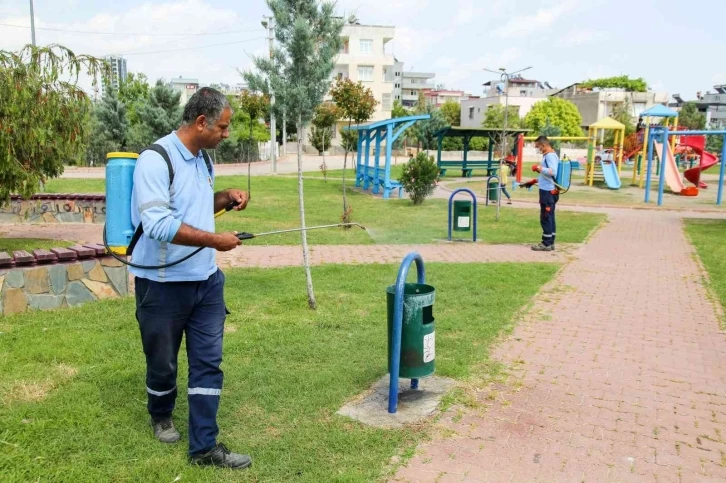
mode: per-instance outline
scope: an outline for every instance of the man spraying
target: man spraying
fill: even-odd
[[[554,251],[555,247],[556,228],[555,213],[556,204],[559,199],[559,190],[555,184],[559,162],[559,158],[552,147],[550,141],[544,136],[539,136],[535,141],[535,146],[543,156],[542,165],[534,165],[532,168],[533,172],[539,173],[539,177],[521,185],[523,187],[531,187],[535,184],[539,185],[540,220],[543,232],[541,243],[532,246],[532,250],[537,251]]]
[[[181,127],[155,142],[162,151],[146,150],[139,157],[134,173],[132,200],[132,220],[135,225],[143,224],[144,231],[133,254],[134,260],[144,265],[164,264],[189,254],[197,247],[205,247],[199,254],[180,264],[161,269],[131,268],[135,277],[136,311],[147,368],[146,380],[147,406],[154,435],[160,442],[173,443],[181,438],[172,420],[177,394],[177,359],[183,335],[185,335],[189,370],[187,394],[189,410],[189,459],[192,464],[241,469],[251,466],[250,456],[231,452],[218,440],[217,414],[222,391],[223,375],[221,368],[224,325],[227,313],[224,295],[225,278],[215,261],[216,251],[230,251],[242,243],[235,233],[216,233],[214,214],[233,203],[237,211],[246,208],[249,194],[235,188],[214,192],[215,169],[205,150],[214,148],[228,136],[232,111],[226,97],[214,89],[202,88],[190,98],[185,107]]]

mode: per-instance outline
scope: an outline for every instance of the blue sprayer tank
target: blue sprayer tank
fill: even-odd
[[[134,229],[131,218],[131,198],[133,186],[133,175],[138,154],[126,152],[112,152],[107,154],[106,175],[106,235],[108,245],[114,253],[124,255],[134,233]]]

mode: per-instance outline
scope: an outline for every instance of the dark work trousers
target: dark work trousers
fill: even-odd
[[[559,197],[559,193],[555,194],[550,191],[539,189],[539,199],[541,210],[540,219],[543,232],[542,239],[542,244],[545,246],[551,246],[555,244],[556,232],[555,210]]]
[[[183,334],[186,334],[186,345],[189,368],[188,387],[189,422],[189,454],[208,451],[215,446],[218,429],[216,420],[223,380],[223,373],[221,369],[224,322],[227,314],[223,293],[225,276],[219,269],[206,280],[194,282],[157,282],[137,277],[135,283],[137,308],[136,315],[140,328],[142,343],[147,365],[146,386],[148,397],[148,411],[155,421],[172,415],[177,394],[177,358]]]

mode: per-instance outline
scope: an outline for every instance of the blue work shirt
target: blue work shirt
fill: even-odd
[[[546,191],[550,191],[556,189],[554,182],[557,176],[559,162],[559,158],[555,152],[550,152],[544,155],[541,167],[542,169],[539,176],[538,181],[539,188]],[[550,175],[548,167],[552,170],[552,174]]]
[[[132,223],[134,227],[143,222],[144,231],[133,252],[131,262],[143,265],[163,265],[177,260],[189,254],[198,248],[179,245],[171,243],[183,222],[197,229],[215,233],[214,202],[214,169],[210,175],[200,150],[195,156],[190,152],[179,139],[175,131],[155,142],[165,148],[170,158],[174,173],[173,185],[169,187],[169,172],[166,162],[158,153],[148,150],[139,155],[134,171],[131,210]],[[195,281],[206,280],[217,271],[216,250],[205,247],[200,253],[177,265],[164,269],[148,269],[128,268],[133,275],[160,282]]]

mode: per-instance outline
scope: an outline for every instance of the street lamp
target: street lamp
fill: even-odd
[[[484,71],[490,72],[496,74],[500,74],[500,78],[504,83],[505,104],[504,117],[502,132],[502,151],[500,157],[499,173],[501,174],[502,166],[502,158],[506,156],[507,148],[507,136],[506,132],[508,127],[508,98],[509,80],[511,76],[525,71],[531,69],[531,65],[527,67],[511,73],[507,72],[506,68],[501,67],[496,71],[484,68]],[[499,190],[497,194],[497,204],[496,221],[499,221],[499,211],[501,203],[501,178],[499,178]]]
[[[277,174],[277,162],[275,150],[276,144],[276,119],[274,113],[275,96],[271,83],[270,86],[270,131],[271,135],[270,146],[270,154],[271,166],[273,174]],[[273,16],[263,16],[261,24],[264,28],[268,29],[269,53],[270,60],[273,60],[273,43],[274,37]]]

